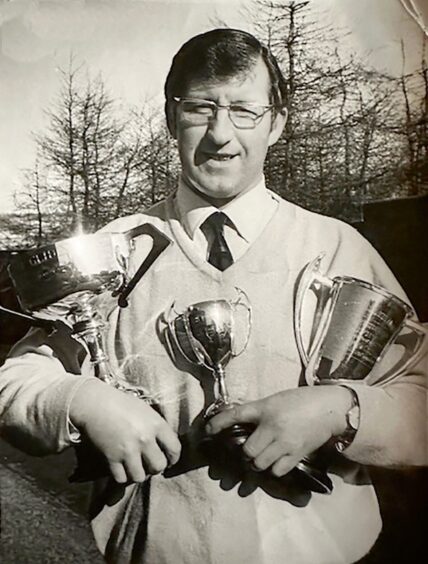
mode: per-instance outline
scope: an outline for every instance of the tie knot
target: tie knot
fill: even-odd
[[[218,231],[222,232],[224,226],[228,220],[228,219],[227,215],[222,212],[214,212],[205,220],[205,224],[206,224],[211,227],[214,231]]]

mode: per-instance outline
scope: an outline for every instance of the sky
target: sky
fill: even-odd
[[[214,18],[218,17],[230,26],[251,30],[251,24],[245,22],[242,16],[242,6],[249,4],[250,0],[0,0],[0,213],[11,211],[13,204],[12,193],[21,186],[24,169],[33,166],[35,155],[35,145],[32,132],[43,131],[47,124],[44,110],[52,105],[59,86],[60,68],[67,68],[71,52],[76,60],[85,61],[93,74],[101,72],[110,94],[127,104],[140,104],[146,99],[161,95],[164,80],[172,57],[184,41],[198,33],[214,27]],[[401,71],[401,52],[400,39],[405,38],[407,54],[407,70],[415,69],[419,62],[423,33],[398,0],[311,0],[314,10],[336,26],[351,30],[342,48],[353,51],[368,64],[396,74]]]

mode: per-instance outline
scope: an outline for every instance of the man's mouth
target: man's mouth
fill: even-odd
[[[221,162],[222,162],[228,161],[232,159],[237,155],[225,154],[220,154],[214,153],[216,154],[207,154],[208,159],[209,159]]]

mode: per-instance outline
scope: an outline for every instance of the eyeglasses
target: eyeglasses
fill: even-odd
[[[219,109],[227,109],[229,118],[234,126],[239,129],[254,129],[261,121],[264,115],[275,107],[272,105],[263,105],[252,103],[235,103],[227,105],[220,105],[213,101],[205,99],[173,97],[174,101],[178,104],[181,112],[181,119],[185,122],[191,125],[204,125],[209,123],[215,119]]]

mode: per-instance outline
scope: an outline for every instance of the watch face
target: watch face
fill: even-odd
[[[341,436],[336,439],[335,443],[335,447],[338,452],[342,453],[352,442],[356,434],[359,427],[360,421],[360,410],[357,393],[351,388],[347,388],[352,392],[353,402],[351,407],[346,414],[346,422],[347,426],[345,432]]]
[[[347,420],[349,427],[356,431],[358,430],[360,419],[360,413],[359,406],[355,405],[349,410]]]

